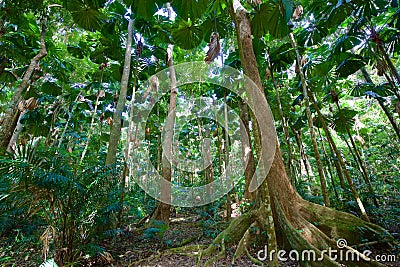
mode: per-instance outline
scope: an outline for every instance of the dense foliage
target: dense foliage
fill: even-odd
[[[57,263],[89,264],[90,260],[97,257],[106,262],[112,256],[101,245],[105,240],[116,239],[144,223],[158,204],[136,184],[133,176],[141,172],[127,168],[126,146],[149,146],[150,160],[159,172],[163,168],[161,138],[169,110],[169,93],[158,99],[146,125],[146,143],[137,143],[138,117],[131,116],[135,98],[144,98],[153,89],[143,87],[152,75],[169,67],[167,50],[172,43],[174,64],[207,60],[242,70],[234,23],[230,19],[231,1],[225,0],[117,1],[55,0],[5,1],[0,2],[0,140],[2,144],[0,162],[0,265],[16,266],[24,260],[38,265],[53,257]],[[398,0],[269,0],[251,1],[240,1],[250,13],[253,35],[253,46],[266,96],[275,120],[275,126],[289,178],[301,196],[312,202],[325,205],[361,216],[352,190],[345,177],[347,170],[371,221],[385,228],[396,237],[400,231],[398,223],[400,215],[400,73],[400,11]],[[200,186],[223,175],[226,153],[232,150],[222,125],[212,119],[203,118],[186,121],[178,136],[178,151],[192,161],[204,157],[203,137],[210,138],[214,154],[210,170],[189,172],[173,168],[173,181],[184,186]],[[246,177],[242,175],[233,190],[223,198],[204,207],[192,208],[173,207],[176,214],[197,214],[201,221],[199,225],[205,236],[214,237],[223,229],[221,210],[229,214],[232,203],[245,197]],[[180,115],[179,103],[187,103],[192,98],[206,96],[228,104],[231,112],[241,113],[240,96],[218,86],[194,83],[178,89],[177,121]],[[125,81],[128,85],[122,115],[122,134],[117,153],[117,163],[106,165],[108,145],[121,86]],[[147,229],[141,232],[141,239],[161,241],[163,247],[173,247],[172,238],[164,235],[169,227],[163,222],[151,219]],[[129,20],[133,20],[133,44],[127,81],[123,79]],[[345,163],[344,171],[328,136],[332,137]],[[244,213],[255,203],[240,200],[238,211]],[[210,108],[223,114],[223,109],[215,104]],[[44,47],[46,51],[38,61],[34,61]],[[303,88],[306,81],[308,88],[306,102]],[[8,136],[3,132],[13,125]],[[296,47],[291,42],[290,36],[294,36]],[[206,51],[214,46],[213,55]],[[328,126],[328,134],[323,124]]]

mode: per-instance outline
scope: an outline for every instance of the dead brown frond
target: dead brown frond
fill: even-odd
[[[210,41],[208,44],[209,49],[208,50],[206,56],[207,57],[203,60],[207,63],[210,63],[219,55],[220,51],[219,34],[214,32],[214,33],[211,34]]]
[[[46,261],[48,253],[49,253],[50,245],[56,238],[56,231],[54,227],[52,226],[48,226],[43,233],[40,238],[40,242],[43,243],[42,254],[43,258],[44,256],[44,261]]]
[[[294,20],[296,20],[302,17],[304,9],[303,8],[300,4],[299,6],[297,6],[292,16]]]

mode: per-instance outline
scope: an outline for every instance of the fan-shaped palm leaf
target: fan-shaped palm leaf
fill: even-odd
[[[177,45],[183,49],[188,49],[186,50],[192,49],[198,46],[202,42],[203,38],[203,33],[201,27],[197,25],[193,24],[193,22],[189,20],[187,21],[182,20],[178,22],[178,27],[173,30],[172,32],[172,36],[175,43]]]
[[[332,122],[330,126],[338,132],[341,133],[346,133],[348,129],[352,128],[355,122],[354,118],[357,114],[358,112],[349,108],[345,108],[340,110],[333,115],[333,118]]]

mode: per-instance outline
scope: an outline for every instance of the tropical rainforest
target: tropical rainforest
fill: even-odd
[[[399,266],[400,232],[400,11],[399,0],[40,0],[0,0],[0,266],[348,266]]]

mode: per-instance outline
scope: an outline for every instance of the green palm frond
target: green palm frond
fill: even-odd
[[[70,11],[73,18],[76,23],[83,28],[87,30],[95,30],[100,28],[102,24],[102,14],[99,9],[102,6],[98,4],[92,4],[95,2],[100,2],[98,1],[76,0],[67,0],[66,3],[66,8]]]
[[[354,125],[355,121],[354,118],[357,114],[358,112],[349,108],[343,108],[334,114],[332,122],[330,126],[338,132],[341,133],[346,133],[348,129],[351,129]]]

